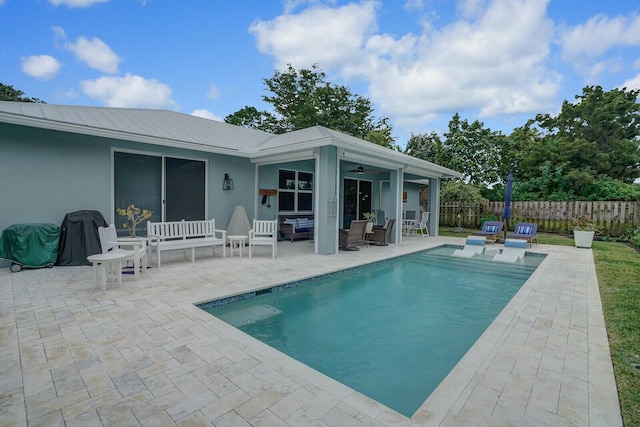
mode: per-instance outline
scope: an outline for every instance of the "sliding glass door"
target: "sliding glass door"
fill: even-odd
[[[192,220],[198,220],[205,219],[205,162],[203,161],[173,158],[165,157],[165,221]]]
[[[343,186],[343,228],[349,228],[352,220],[356,219],[361,220],[365,219],[363,213],[372,211],[372,181],[366,180],[361,180],[349,178],[345,178]]]
[[[139,208],[153,211],[153,215],[148,221],[165,221],[206,219],[206,162],[202,160],[195,160],[122,152],[114,152],[114,207],[125,209],[132,204]],[[120,235],[124,235],[128,232],[122,227],[127,218],[114,214],[115,224]],[[146,225],[138,228],[138,234],[146,236]]]

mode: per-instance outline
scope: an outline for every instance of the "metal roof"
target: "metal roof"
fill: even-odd
[[[345,160],[395,168],[403,168],[418,175],[449,178],[461,176],[458,172],[321,126],[313,127],[278,135],[167,110],[97,107],[0,101],[0,123],[6,123],[153,144],[247,157],[258,163],[265,160],[292,159],[297,153],[298,157],[312,157],[313,148],[329,145],[337,146]]]

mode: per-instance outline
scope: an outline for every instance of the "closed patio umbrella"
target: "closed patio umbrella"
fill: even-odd
[[[511,205],[512,194],[513,178],[512,174],[508,174],[505,191],[504,208],[502,213],[502,217],[506,222],[504,234],[506,240],[506,235],[509,224],[509,220],[512,216]]]

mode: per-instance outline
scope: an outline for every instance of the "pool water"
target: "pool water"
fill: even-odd
[[[417,410],[495,318],[525,282],[542,260],[543,256],[526,256],[524,261],[516,264],[496,263],[482,257],[478,259],[462,259],[449,256],[456,247],[446,246],[330,275],[289,287],[283,291],[270,292],[229,304],[206,303],[201,308],[288,355],[409,417]]]

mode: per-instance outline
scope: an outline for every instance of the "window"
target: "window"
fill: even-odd
[[[313,212],[313,173],[309,172],[281,169],[279,172],[279,181],[278,204],[280,212]]]

